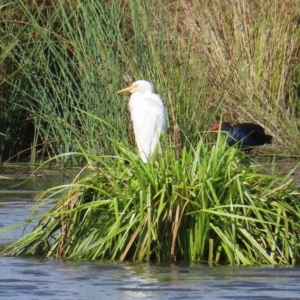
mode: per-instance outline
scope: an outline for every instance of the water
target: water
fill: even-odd
[[[78,170],[63,170],[65,171],[57,170],[58,171],[50,170],[42,170],[36,174],[33,178],[26,181],[31,172],[26,165],[25,167],[21,167],[0,169],[1,170],[0,175],[10,179],[0,179],[0,230],[7,227],[18,223],[25,220],[30,215],[31,210],[35,203],[34,200],[37,195],[48,188],[59,185],[70,183],[73,179]],[[25,228],[19,228],[0,235],[0,245],[6,244],[14,241],[21,237],[25,233],[30,232],[35,224],[32,224]],[[46,212],[48,207],[43,207]]]
[[[140,264],[81,261],[77,262],[48,259],[0,257],[0,299],[17,300],[67,300],[100,299],[186,299],[299,299],[300,285],[300,269],[295,267],[211,267],[193,264]],[[38,192],[50,186],[70,182],[74,176],[55,176],[49,180],[37,178],[29,181],[24,185],[16,187],[10,187],[17,180],[7,182],[0,179],[0,229],[16,223],[26,219],[34,203],[32,200]],[[6,233],[0,236],[0,244],[6,244],[13,241],[22,236],[23,228]]]
[[[80,262],[74,262],[51,260],[42,260],[19,258],[0,258],[0,299],[29,300],[43,300],[116,299],[130,300],[135,299],[262,299],[299,299],[299,285],[300,273],[298,268],[218,267],[168,265],[124,264],[112,264],[86,261]]]

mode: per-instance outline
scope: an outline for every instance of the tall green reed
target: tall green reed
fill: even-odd
[[[100,2],[90,0],[82,2],[54,1],[48,6],[35,2],[27,3],[17,1],[2,8],[1,23],[2,36],[0,40],[2,73],[0,90],[2,110],[1,145],[6,158],[27,149],[26,156],[31,155],[32,161],[78,149],[78,142],[89,151],[96,153],[111,153],[107,137],[134,145],[130,121],[126,108],[126,101],[115,95],[118,89],[138,79],[147,79],[153,82],[157,92],[161,94],[167,107],[169,124],[168,136],[171,142],[181,147],[188,141],[196,145],[199,130],[204,133],[221,114],[229,121],[251,121],[264,125],[268,132],[276,136],[275,144],[288,146],[289,153],[297,153],[298,146],[298,85],[298,62],[296,54],[299,49],[297,23],[295,19],[297,1],[282,5],[274,2],[257,5],[256,1],[243,1],[232,4],[215,1],[211,3],[200,1],[118,1]],[[96,115],[114,127],[115,131],[95,119],[91,115]]]
[[[22,108],[28,122],[34,125],[33,147],[31,155],[36,154],[36,150],[51,154],[69,152],[77,149],[78,141],[90,151],[97,152],[109,152],[106,141],[108,137],[126,140],[127,133],[124,124],[125,105],[115,98],[115,92],[121,84],[118,72],[118,62],[120,51],[112,45],[118,45],[120,33],[116,28],[120,25],[120,16],[122,12],[116,4],[109,6],[91,1],[86,3],[77,3],[76,7],[67,7],[68,2],[59,2],[47,7],[34,3],[30,6],[20,1],[17,6],[21,11],[24,21],[16,21],[11,34],[17,41],[15,47],[6,52],[4,63],[11,64],[14,73],[3,79],[4,83],[10,87],[10,93],[5,96],[4,100],[7,106],[13,105],[18,107],[17,114]],[[92,114],[101,116],[119,131],[112,131],[94,118],[88,117]],[[109,29],[112,22],[115,29]],[[10,22],[3,22],[9,27]]]

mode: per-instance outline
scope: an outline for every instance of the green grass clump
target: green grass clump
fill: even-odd
[[[43,215],[32,215],[26,223],[40,221],[33,231],[7,247],[1,254],[9,256],[37,255],[57,258],[148,261],[153,260],[183,260],[250,265],[255,264],[297,264],[300,226],[299,188],[294,187],[291,173],[284,176],[265,175],[259,172],[234,148],[227,149],[223,137],[219,136],[215,145],[211,146],[200,140],[195,149],[190,145],[179,152],[176,147],[166,146],[166,150],[158,152],[158,160],[154,163],[143,164],[140,159],[123,146],[115,144],[116,156],[94,156],[85,154],[89,163],[71,185],[51,189],[42,194],[36,205],[36,209],[42,205],[53,203],[53,208]],[[56,203],[55,196],[59,198]]]

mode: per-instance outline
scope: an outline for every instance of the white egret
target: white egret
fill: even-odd
[[[129,105],[130,114],[133,125],[136,143],[138,148],[139,154],[143,162],[148,162],[149,158],[155,159],[155,150],[158,143],[161,132],[165,130],[166,126],[166,114],[164,105],[160,96],[154,93],[151,82],[140,80],[135,82],[129,87],[118,91],[117,93],[130,92],[131,94]]]

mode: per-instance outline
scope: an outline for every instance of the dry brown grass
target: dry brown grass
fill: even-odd
[[[265,127],[266,131],[275,136],[276,143],[293,147],[298,136],[298,129],[300,125],[298,105],[295,101],[299,84],[298,74],[299,56],[299,1],[293,1],[203,1],[180,1],[180,6],[176,7],[178,1],[167,1],[165,12],[169,21],[167,27],[169,31],[178,34],[178,46],[183,60],[188,52],[189,63],[198,69],[199,77],[189,76],[193,80],[199,80],[199,91],[205,87],[210,93],[204,93],[208,98],[205,102],[208,108],[207,113],[211,115],[219,107],[216,115],[234,123],[241,122],[255,122]],[[173,13],[178,13],[177,23],[172,17]],[[204,125],[200,123],[200,128],[207,129]],[[210,116],[202,116],[208,121]],[[291,138],[291,132],[295,133]],[[198,116],[202,115],[197,111]]]

